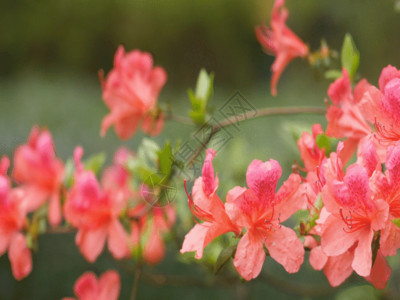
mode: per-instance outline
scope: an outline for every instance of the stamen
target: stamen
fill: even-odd
[[[215,220],[212,214],[209,213],[205,211],[196,205],[195,204],[187,190],[186,183],[186,178],[184,181],[184,187],[186,194],[188,198],[188,202],[189,208],[194,216],[200,220],[207,222],[214,222]],[[198,222],[193,218],[196,223],[198,223]]]

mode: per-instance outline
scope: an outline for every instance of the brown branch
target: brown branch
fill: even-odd
[[[287,115],[310,114],[326,114],[326,107],[279,107],[275,108],[265,108],[257,110],[257,115],[249,117],[245,115],[232,116],[223,120],[218,124],[211,127],[211,131],[207,138],[197,149],[189,159],[187,166],[191,166],[197,158],[206,147],[216,133],[223,128],[233,125],[240,122],[244,120],[249,120],[268,116]]]

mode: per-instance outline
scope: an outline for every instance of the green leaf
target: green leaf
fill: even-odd
[[[219,255],[215,263],[214,268],[214,273],[218,273],[222,268],[229,260],[231,258],[234,256],[236,251],[237,245],[232,245],[222,250]]]
[[[190,88],[188,91],[188,95],[192,105],[192,109],[189,114],[193,121],[197,124],[201,124],[205,122],[207,104],[212,94],[213,90],[213,81],[214,77],[213,73],[209,74],[204,70],[206,69],[201,69],[197,81],[195,91],[194,93]]]
[[[164,177],[169,177],[171,173],[173,161],[172,151],[170,142],[166,142],[163,149],[157,152],[158,158],[159,169],[160,169],[162,175],[166,176]]]
[[[342,76],[342,72],[339,70],[329,70],[327,71],[326,71],[324,75],[326,79],[335,80],[341,77]]]
[[[201,69],[198,78],[196,86],[195,95],[196,99],[202,99],[205,104],[206,104],[213,90],[213,80],[214,76],[212,73],[208,74],[205,69]]]
[[[398,219],[393,219],[392,221],[396,226],[400,228],[400,218]]]
[[[105,162],[106,158],[106,154],[104,153],[100,153],[95,155],[94,155],[85,160],[84,165],[86,170],[91,170],[97,175],[100,171],[102,168]]]
[[[338,140],[334,138],[331,138],[327,136],[324,134],[319,134],[321,135],[317,135],[316,140],[317,145],[320,150],[325,149],[325,155],[328,156],[331,152],[335,152],[337,146]]]
[[[358,68],[360,59],[360,54],[357,48],[356,47],[351,35],[348,32],[345,36],[342,48],[341,55],[341,59],[342,65],[349,73],[350,78],[353,79],[354,76]]]
[[[72,186],[73,182],[73,176],[75,171],[75,167],[74,162],[72,158],[68,158],[65,164],[64,170],[65,174],[64,179],[64,185],[68,188],[70,188]]]

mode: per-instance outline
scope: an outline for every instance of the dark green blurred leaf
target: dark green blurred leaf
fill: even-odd
[[[376,291],[373,287],[368,285],[363,285],[365,286],[350,287],[342,290],[336,295],[335,299],[338,300],[375,300],[379,299],[377,296],[375,291]]]
[[[326,79],[335,80],[341,77],[342,76],[342,72],[339,70],[329,70],[327,71],[326,71],[324,75]]]
[[[214,273],[218,273],[222,268],[229,260],[229,259],[233,257],[236,251],[237,247],[237,245],[233,245],[226,248],[221,251],[214,266]]]
[[[341,59],[342,65],[349,73],[351,80],[354,76],[358,68],[360,60],[360,54],[357,48],[356,47],[351,35],[348,32],[345,36],[342,48],[341,55]]]

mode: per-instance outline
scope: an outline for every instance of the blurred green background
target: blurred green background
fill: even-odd
[[[268,22],[273,2],[265,0],[191,0],[158,0],[114,1],[98,0],[20,1],[1,0],[0,8],[0,153],[12,156],[13,150],[26,139],[33,124],[48,127],[53,135],[58,155],[64,159],[70,157],[76,145],[83,145],[87,155],[105,151],[110,158],[115,149],[124,144],[135,150],[144,136],[141,132],[128,142],[121,142],[111,129],[103,139],[99,137],[100,123],[107,110],[101,99],[100,85],[97,78],[98,69],[104,69],[107,73],[112,67],[113,57],[118,45],[123,44],[127,50],[138,49],[152,53],[156,64],[164,67],[168,74],[168,81],[160,96],[159,102],[169,104],[174,112],[183,115],[191,109],[186,94],[189,87],[194,87],[199,70],[203,67],[215,73],[215,93],[211,105],[216,112],[237,90],[255,107],[294,105],[309,105],[322,106],[329,82],[313,72],[304,60],[296,60],[285,70],[278,86],[278,96],[272,99],[269,86],[270,68],[274,58],[264,54],[254,36],[254,27],[263,22]],[[317,49],[323,37],[333,49],[340,49],[345,34],[350,31],[361,54],[359,73],[375,85],[382,68],[388,64],[400,67],[400,15],[395,9],[395,0],[304,0],[300,1],[286,0],[290,13],[288,24],[313,50]],[[321,272],[312,271],[306,257],[301,272],[293,275],[286,274],[281,266],[267,258],[264,268],[268,279],[228,286],[209,284],[215,276],[199,265],[189,264],[178,254],[179,246],[169,242],[166,259],[159,265],[147,270],[175,276],[193,276],[194,281],[185,285],[176,280],[172,285],[153,285],[144,281],[139,284],[138,299],[312,299],[312,295],[292,293],[290,288],[323,289],[329,285]],[[89,264],[82,258],[74,244],[74,234],[42,236],[39,242],[40,251],[34,254],[33,274],[18,283],[12,276],[7,255],[0,256],[0,299],[60,299],[64,296],[72,296],[73,282],[87,269],[99,273],[110,268],[118,269],[122,277],[121,299],[128,299],[134,277],[105,251],[95,264]],[[292,161],[300,159],[291,132],[294,127],[307,129],[315,122],[325,123],[323,116],[290,116],[264,118],[241,123],[238,131],[230,129],[234,138],[216,155],[215,166],[222,184],[220,196],[236,184],[245,185],[245,169],[254,158],[265,160],[275,157],[285,170],[283,178],[289,174]],[[379,297],[394,298],[400,291],[399,257],[390,260],[394,268],[388,289],[383,292],[374,291],[364,280],[354,276],[339,289],[327,293],[323,299],[375,299]],[[161,144],[168,139],[174,142],[180,137],[184,141],[192,139],[193,127],[170,122],[156,141]],[[183,234],[188,229],[180,223],[177,232]],[[184,196],[176,199],[184,203]],[[124,266],[130,266],[130,262],[122,262]]]

